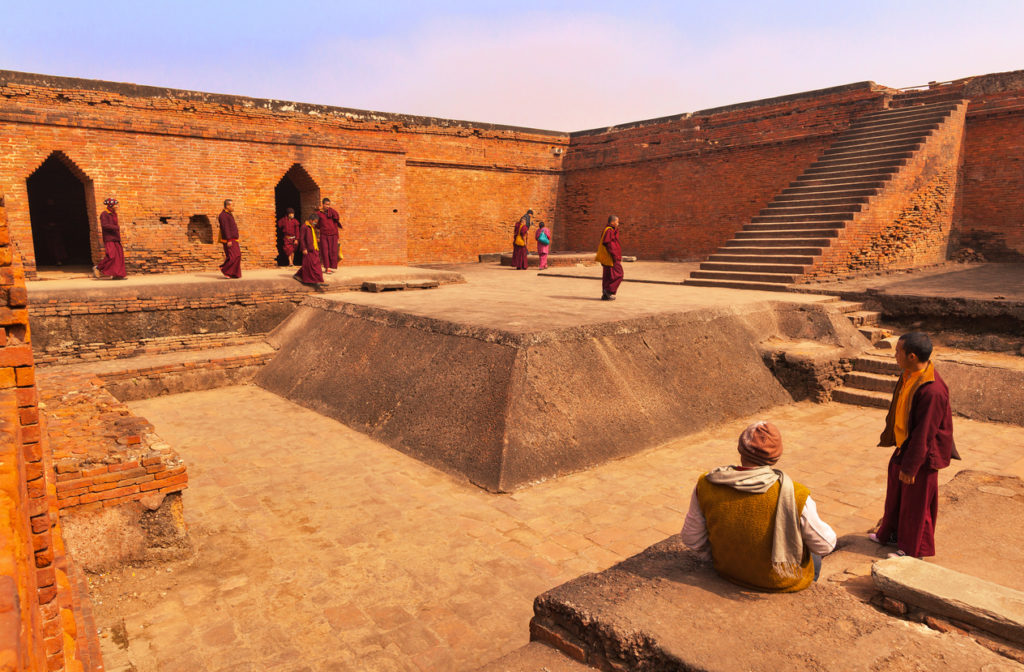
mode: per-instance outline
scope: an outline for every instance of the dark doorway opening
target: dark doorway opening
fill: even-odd
[[[26,180],[27,186],[33,243],[37,268],[42,267],[92,266],[92,259],[88,195],[87,190],[87,178],[80,177],[76,166],[74,171],[67,165],[71,162],[59,152],[55,152]]]
[[[286,216],[286,208],[293,208],[296,217],[300,222],[315,210],[318,204],[320,196],[320,191],[318,186],[301,165],[296,163],[284,175],[275,188],[275,221]],[[287,266],[289,261],[283,250],[283,235],[281,230],[277,229],[277,245],[278,253],[277,262],[279,266]],[[296,265],[301,265],[302,259],[302,251],[296,250],[292,262]]]

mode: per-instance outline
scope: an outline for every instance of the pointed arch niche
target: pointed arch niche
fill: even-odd
[[[35,262],[37,267],[91,266],[93,262],[92,214],[95,209],[93,182],[66,154],[59,150],[53,152],[26,179]]]

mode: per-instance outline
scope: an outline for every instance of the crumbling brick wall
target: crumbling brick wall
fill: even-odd
[[[564,169],[565,215],[568,243],[572,249],[592,249],[609,214],[618,214],[624,223],[621,236],[625,253],[656,259],[699,259],[715,251],[795,177],[858,115],[881,108],[888,90],[868,82],[616,127],[572,134]]]
[[[0,655],[0,669],[35,671],[84,670],[77,641],[87,642],[91,633],[75,626],[82,619],[73,609],[73,590],[68,577],[69,561],[64,552],[57,512],[57,499],[44,422],[40,415],[28,325],[27,296],[24,284],[24,271],[8,234],[3,195],[0,191],[0,427],[0,546]]]

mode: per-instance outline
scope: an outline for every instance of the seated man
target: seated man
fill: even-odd
[[[783,472],[772,468],[781,456],[783,449],[780,432],[773,424],[761,421],[748,426],[739,438],[740,466],[722,466],[701,476],[693,492],[681,536],[683,542],[705,559],[710,559],[719,576],[745,587],[772,592],[792,592],[804,589],[817,579],[820,568],[820,557],[833,551],[837,541],[835,531],[818,517],[816,506],[807,488],[795,482]]]

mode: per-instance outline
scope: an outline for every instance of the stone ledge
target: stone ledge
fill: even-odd
[[[963,622],[1018,643],[1024,643],[1024,593],[981,579],[913,558],[901,557],[875,562],[872,568],[872,577],[877,588],[887,596],[929,612]]]

